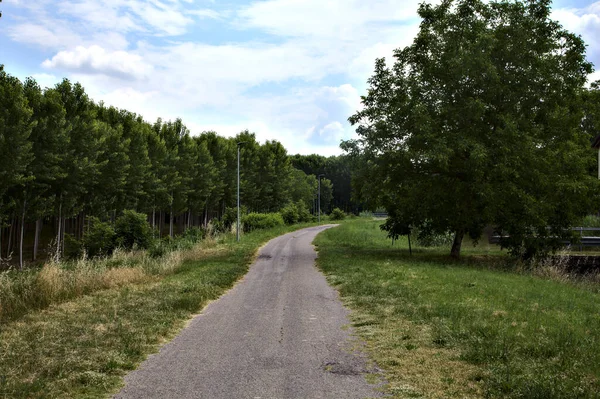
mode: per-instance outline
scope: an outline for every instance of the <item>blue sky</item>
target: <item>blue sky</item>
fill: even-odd
[[[52,86],[64,77],[81,82],[92,99],[142,114],[147,120],[182,118],[194,134],[211,129],[227,137],[245,129],[255,132],[259,140],[275,139],[281,141],[291,153],[340,154],[339,141],[353,137],[354,132],[346,119],[360,107],[360,95],[366,91],[366,81],[372,73],[375,57],[391,57],[393,49],[410,44],[418,28],[417,7],[420,0],[265,0],[257,1],[225,0],[4,0],[0,5],[3,15],[0,21],[0,64],[4,64],[8,72],[21,78],[32,75],[43,86]],[[600,1],[562,0],[554,3],[553,16],[568,29],[582,35],[588,46],[588,59],[600,68]],[[597,71],[591,79],[600,79]]]

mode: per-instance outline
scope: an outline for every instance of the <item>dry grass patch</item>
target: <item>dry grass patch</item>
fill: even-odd
[[[368,351],[372,358],[385,372],[385,377],[388,382],[387,390],[396,397],[457,398],[477,398],[482,396],[481,371],[476,367],[460,359],[460,351],[453,349],[440,347],[433,344],[433,337],[430,326],[416,324],[404,319],[390,318],[380,324],[358,327],[357,333],[362,336],[371,337],[367,345]]]

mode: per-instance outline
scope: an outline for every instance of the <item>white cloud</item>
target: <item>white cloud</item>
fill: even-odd
[[[326,143],[333,144],[339,144],[344,137],[345,133],[345,129],[340,122],[335,121],[326,125],[326,126],[319,130],[319,135],[321,140]]]
[[[104,74],[118,78],[139,79],[147,77],[152,71],[152,67],[144,62],[140,56],[123,51],[108,52],[100,46],[94,45],[87,48],[82,46],[78,46],[72,51],[62,51],[57,54],[51,59],[46,60],[41,64],[47,68],[55,68],[69,70],[77,73]]]
[[[597,59],[600,55],[600,43],[597,41],[600,36],[600,0],[583,8],[560,8],[552,11],[552,18],[558,21],[568,30],[581,35],[588,47],[588,57],[592,59]],[[596,65],[596,68],[600,68],[600,65]]]
[[[78,41],[77,36],[71,30],[60,25],[50,26],[45,26],[41,24],[30,23],[28,22],[9,27],[7,30],[10,37],[15,41],[23,43],[35,44],[43,48],[63,48],[75,43]]]
[[[152,4],[148,2],[136,1],[131,2],[131,12],[135,13],[139,17],[158,34],[163,35],[170,35],[175,36],[185,33],[187,26],[194,22],[193,20],[183,15],[181,11],[176,7],[172,5],[167,5],[158,1],[154,0]]]
[[[360,106],[360,97],[367,79],[371,74],[376,57],[390,56],[395,48],[409,44],[416,30],[415,18],[418,1],[372,0],[368,2],[356,0],[271,0],[256,2],[237,10],[228,10],[214,5],[188,5],[186,0],[109,0],[99,3],[95,0],[67,0],[57,3],[40,0],[36,7],[44,9],[45,15],[32,14],[30,36],[12,36],[18,41],[38,44],[55,51],[54,56],[42,62],[44,67],[67,72],[70,79],[80,81],[92,98],[142,114],[148,121],[160,116],[166,119],[182,117],[189,126],[213,128],[222,134],[235,134],[246,128],[255,131],[260,140],[278,139],[292,152],[340,153],[338,140],[350,138],[353,130],[346,121]],[[211,35],[209,44],[199,35],[157,39],[156,36],[177,36],[191,31],[206,18],[215,19],[225,32],[235,26],[249,38],[236,41],[215,40]],[[239,31],[226,32],[226,36],[238,37]],[[261,42],[255,39],[256,28],[261,31]],[[334,84],[328,79],[335,75]],[[14,29],[27,27],[23,24]]]
[[[364,34],[365,30],[374,30],[381,29],[383,24],[393,22],[407,21],[415,17],[419,0],[411,0],[399,2],[394,0],[268,0],[256,2],[241,10],[239,23],[248,27],[263,29],[273,34],[284,36],[314,36],[322,38],[329,37],[338,40],[354,39],[359,35]]]
[[[199,10],[194,10],[186,11],[186,15],[192,15],[196,16],[200,18],[217,19],[223,18],[222,17],[221,13],[218,12],[212,9],[197,9]]]
[[[596,71],[589,75],[588,76],[588,85],[596,81],[600,80],[600,70],[596,70]]]
[[[37,73],[39,74],[33,74],[31,77],[36,80],[37,84],[38,83],[42,89],[47,88],[51,88],[53,87],[63,79],[51,74],[41,73]]]
[[[129,3],[122,0],[106,0],[102,1],[78,0],[76,1],[62,1],[55,4],[59,14],[76,18],[77,23],[84,23],[88,30],[91,28],[115,32],[125,32],[139,30],[143,30],[142,26],[135,21],[131,11],[123,8]]]

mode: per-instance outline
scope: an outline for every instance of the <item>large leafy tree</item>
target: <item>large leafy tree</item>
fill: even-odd
[[[344,143],[343,148],[361,157],[358,190],[366,202],[386,206],[395,216],[399,225],[424,229],[431,233],[452,231],[455,239],[450,253],[458,258],[464,235],[479,238],[486,224],[511,237],[502,242],[516,253],[526,255],[541,249],[556,248],[574,220],[587,212],[596,198],[597,181],[588,171],[589,137],[582,131],[580,97],[587,75],[593,70],[585,58],[585,46],[581,38],[565,30],[550,18],[550,0],[484,2],[477,0],[445,0],[438,5],[421,4],[418,12],[423,21],[412,45],[396,51],[394,67],[387,67],[384,60],[377,60],[368,93],[363,99],[364,108],[349,119],[356,126],[359,139]]]

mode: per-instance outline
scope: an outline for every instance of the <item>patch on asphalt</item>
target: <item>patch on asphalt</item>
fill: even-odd
[[[333,374],[344,375],[359,375],[367,372],[361,364],[358,364],[361,362],[351,363],[327,362],[323,364],[324,370]]]
[[[259,255],[257,259],[261,260],[262,259],[271,259],[272,257],[271,255],[267,254],[262,254],[260,255]]]

